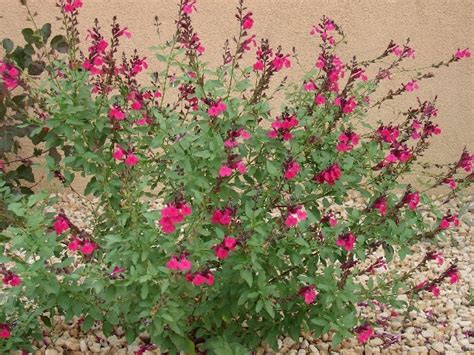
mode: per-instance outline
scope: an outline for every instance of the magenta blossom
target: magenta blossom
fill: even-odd
[[[292,160],[286,164],[286,165],[284,169],[284,177],[286,180],[290,180],[296,177],[296,176],[300,170],[300,166],[296,161]]]
[[[313,285],[309,285],[311,286],[306,286],[301,288],[298,293],[299,295],[303,297],[305,303],[308,304],[313,304],[315,301],[318,294],[318,293]]]
[[[5,323],[0,323],[0,339],[6,339],[10,338],[11,335],[11,331],[9,325]]]
[[[216,117],[227,110],[227,105],[221,101],[218,101],[210,106],[209,110],[208,108],[208,113],[210,117]]]
[[[10,271],[7,271],[4,275],[3,279],[2,280],[4,285],[15,287],[20,286],[22,282],[21,278],[17,275]]]
[[[173,256],[168,262],[167,261],[166,267],[171,270],[177,270],[185,272],[191,270],[192,264],[187,258],[184,254],[180,257]]]
[[[457,167],[461,167],[463,169],[467,172],[471,172],[473,163],[474,161],[474,154],[472,155],[470,154],[466,151],[465,150],[462,154],[460,159],[457,165]]]
[[[239,129],[233,131],[229,131],[228,135],[228,139],[224,142],[224,146],[227,148],[233,148],[238,146],[240,142],[250,139],[251,137],[250,133],[245,130],[243,127]]]
[[[195,0],[185,0],[183,6],[182,5],[182,10],[185,14],[190,15],[193,11],[197,11],[196,6],[197,5],[195,5],[197,1]]]
[[[418,205],[420,201],[420,196],[419,192],[414,192],[412,193],[406,193],[404,197],[402,202],[405,204],[409,204],[408,205],[411,210],[415,210]]]
[[[82,0],[66,0],[63,8],[65,12],[72,12],[83,6]]]
[[[134,166],[138,164],[139,160],[139,158],[132,152],[131,152],[127,154],[125,159],[124,161],[125,165],[130,166]]]
[[[114,151],[112,155],[115,160],[123,160],[125,157],[125,152],[121,147],[117,145],[114,150]]]
[[[336,163],[335,163],[313,177],[313,180],[321,184],[326,183],[330,185],[334,185],[335,182],[340,179],[341,175],[341,170],[338,164]]]
[[[387,200],[384,196],[380,196],[374,203],[372,208],[377,209],[382,217],[386,215],[388,205]]]
[[[295,206],[293,207],[289,207],[288,210],[288,214],[285,220],[285,225],[290,228],[295,226],[302,221],[303,221],[307,219],[307,214],[303,206]]]
[[[214,224],[226,225],[230,225],[234,211],[230,208],[226,208],[218,210],[220,209],[214,211],[211,218],[211,222]]]
[[[0,61],[0,73],[4,88],[10,91],[16,88],[19,84],[20,71],[17,68],[10,64]]]
[[[69,221],[65,216],[61,215],[57,215],[53,224],[53,227],[57,235],[59,235],[61,234],[70,228]]]
[[[414,91],[420,88],[416,80],[413,80],[404,85],[404,87],[405,91],[410,92]]]
[[[254,23],[254,21],[252,17],[252,12],[249,12],[243,17],[242,22],[242,26],[244,30],[248,30],[252,28]]]
[[[180,202],[176,203],[169,203],[166,207],[162,209],[161,213],[161,217],[159,223],[162,229],[163,233],[168,234],[173,233],[176,229],[176,224],[180,223],[184,221],[184,217],[190,215],[192,211],[190,206],[184,202]]]
[[[206,284],[210,286],[212,286],[213,285],[215,280],[213,274],[209,271],[205,272],[203,272],[192,274],[190,273],[186,274],[186,280],[190,282],[195,286],[200,286]]]
[[[459,216],[449,214],[445,216],[444,216],[441,221],[439,227],[439,229],[444,230],[449,228],[453,226],[458,227],[460,224],[458,217]]]
[[[276,117],[276,120],[271,124],[272,130],[267,133],[268,138],[276,139],[279,138],[285,141],[290,141],[293,137],[291,130],[297,126],[299,122],[294,115],[284,113],[280,119],[280,117]]]
[[[374,335],[374,331],[372,327],[368,324],[367,323],[363,325],[358,327],[355,331],[357,335],[357,339],[360,344],[364,344],[368,342],[373,336]]]
[[[321,106],[325,104],[326,102],[326,98],[320,93],[319,93],[315,95],[314,102],[317,106]]]
[[[125,114],[122,109],[118,106],[113,106],[109,111],[109,117],[118,121],[121,121],[125,119]]]
[[[237,244],[237,240],[234,238],[229,236],[225,236],[223,241],[219,244],[218,244],[213,247],[215,254],[217,258],[222,260],[227,258],[229,253],[230,252],[234,250]]]
[[[464,50],[459,49],[455,52],[454,57],[459,60],[460,59],[465,58],[469,58],[471,56],[471,52],[470,52],[469,48],[462,49]]]
[[[381,140],[388,143],[392,143],[396,142],[398,138],[400,133],[398,127],[388,126],[380,126],[377,130],[376,132]]]
[[[340,152],[346,152],[350,151],[359,143],[360,137],[355,132],[347,131],[342,133],[341,133],[339,137],[338,138],[339,142],[336,147],[336,150]]]
[[[453,179],[455,178],[446,178],[441,181],[445,184],[447,184],[450,188],[454,190],[457,186],[457,184],[455,180]]]
[[[356,240],[356,236],[352,233],[350,232],[339,236],[339,237],[336,241],[336,245],[341,247],[348,252],[353,250],[355,245]]]
[[[335,228],[333,227],[337,226],[337,220],[333,213],[327,213],[321,218],[320,222],[323,223],[328,223],[331,227]]]

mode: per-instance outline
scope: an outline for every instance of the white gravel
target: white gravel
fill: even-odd
[[[383,339],[373,338],[364,346],[359,345],[355,339],[347,340],[332,349],[330,336],[325,335],[320,339],[316,339],[310,334],[302,334],[297,343],[288,337],[283,336],[278,340],[279,348],[278,354],[300,355],[305,354],[339,354],[343,355],[358,354],[474,354],[474,281],[473,275],[474,271],[474,208],[472,204],[470,210],[463,218],[457,234],[446,241],[438,244],[447,261],[457,258],[461,280],[454,285],[444,282],[441,289],[441,294],[437,299],[426,292],[423,298],[413,304],[420,311],[410,311],[407,316],[390,316],[390,311],[386,309],[369,315],[373,320],[387,318],[387,324],[374,330],[377,332],[399,337],[399,341],[387,348],[383,348]],[[147,339],[146,334],[142,334],[128,347],[122,330],[118,328],[113,336],[106,337],[100,329],[93,327],[86,335],[81,332],[77,320],[67,324],[59,317],[55,317],[54,329],[45,339],[45,343],[38,343],[36,354],[54,355],[59,354],[133,354]],[[58,194],[60,205],[75,224],[84,228],[89,206],[90,202],[80,201],[77,195]],[[414,266],[409,261],[421,259],[429,243],[421,243],[415,247],[414,254],[399,265],[402,270]],[[263,343],[257,350],[255,354],[276,354]],[[145,354],[160,354],[159,349],[146,351]],[[469,296],[470,289],[473,294]]]

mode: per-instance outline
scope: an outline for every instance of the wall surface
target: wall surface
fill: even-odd
[[[390,39],[402,44],[408,36],[416,53],[416,60],[407,62],[406,68],[424,67],[440,60],[449,58],[458,47],[474,49],[474,0],[255,0],[247,0],[246,5],[254,12],[255,25],[253,31],[260,37],[268,38],[274,44],[280,44],[289,52],[295,46],[303,68],[308,69],[314,64],[318,49],[317,39],[309,37],[309,29],[324,14],[332,18],[342,26],[349,42],[341,50],[341,56],[346,60],[356,54],[361,60],[375,57],[383,51]],[[426,159],[433,162],[447,162],[456,159],[464,146],[474,151],[474,57],[449,67],[437,70],[435,78],[422,82],[420,90],[388,103],[380,110],[371,111],[369,120],[396,120],[397,112],[417,103],[415,98],[428,99],[438,95],[439,116],[438,121],[444,133],[435,138]],[[107,27],[112,15],[117,15],[121,24],[127,25],[134,37],[125,43],[126,51],[138,47],[147,57],[154,57],[149,47],[160,42],[153,25],[155,15],[159,16],[161,23],[162,40],[170,37],[173,32],[177,6],[174,0],[83,0],[84,4],[80,16],[80,27],[83,31],[91,26],[95,17],[99,18],[103,28]],[[220,64],[223,43],[226,38],[231,38],[237,32],[237,23],[234,17],[237,0],[197,0],[198,12],[193,16],[195,29],[199,33],[206,50],[204,58],[212,64]],[[26,13],[19,0],[0,0],[0,38],[8,37],[18,40],[20,30],[29,24],[25,21]],[[52,22],[58,12],[54,0],[27,0],[31,8],[38,12],[37,23]],[[407,81],[409,76],[400,74],[381,92]],[[302,71],[296,64],[289,75],[291,80],[296,80]]]

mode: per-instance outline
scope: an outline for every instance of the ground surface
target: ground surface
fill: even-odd
[[[457,258],[461,279],[457,284],[451,285],[445,282],[441,290],[441,295],[437,298],[427,293],[415,305],[420,311],[411,311],[406,317],[390,315],[390,310],[379,310],[373,316],[380,320],[386,320],[386,324],[375,330],[381,334],[387,334],[395,340],[394,344],[386,348],[382,346],[383,342],[382,338],[374,338],[364,346],[360,346],[354,339],[345,341],[336,348],[332,348],[328,335],[316,340],[309,334],[302,334],[298,342],[284,336],[278,341],[279,347],[278,353],[285,354],[418,354],[474,354],[474,294],[469,292],[474,290],[474,207],[471,203],[471,210],[464,217],[457,234],[439,245],[438,249],[442,251],[446,260],[452,260]],[[47,344],[38,344],[37,354],[85,354],[89,353],[116,354],[132,354],[148,341],[147,335],[143,335],[132,344],[127,346],[123,333],[119,328],[113,336],[106,337],[100,329],[94,328],[86,334],[82,333],[77,323],[67,324],[57,317],[54,329],[45,339]],[[75,195],[59,195],[60,205],[75,224],[83,227],[88,209]],[[429,247],[427,243],[422,243],[416,247],[414,254],[397,266],[406,269],[422,256]],[[263,344],[257,351],[257,354],[275,354]],[[149,354],[160,354],[158,349],[145,352]],[[435,273],[444,266],[430,268]]]

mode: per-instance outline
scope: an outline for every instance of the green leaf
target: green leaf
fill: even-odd
[[[270,175],[276,176],[280,174],[279,170],[275,164],[273,164],[273,162],[269,160],[267,160],[266,163],[267,171],[268,171]]]
[[[253,279],[252,272],[248,270],[241,270],[240,274],[242,278],[246,281],[249,286],[250,287],[251,287],[253,283]]]
[[[69,46],[65,37],[61,35],[56,35],[51,41],[51,47],[55,50],[61,53],[67,53],[68,51]]]
[[[2,45],[5,50],[7,54],[11,52],[12,51],[14,47],[14,42],[7,38],[2,41]]]

